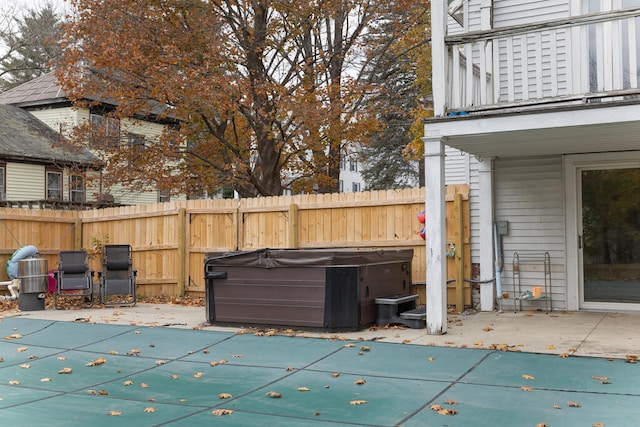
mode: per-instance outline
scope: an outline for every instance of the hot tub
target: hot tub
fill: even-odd
[[[208,323],[254,325],[272,325],[316,328],[334,330],[360,329],[374,324],[376,320],[375,298],[409,293],[411,286],[411,263],[414,250],[408,249],[398,250],[310,249],[306,250],[290,249],[263,249],[249,252],[211,253],[206,255],[205,264],[206,294],[206,314]]]

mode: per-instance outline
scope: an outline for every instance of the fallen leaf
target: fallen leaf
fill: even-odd
[[[581,404],[579,402],[569,401],[568,403],[567,401],[567,406],[570,407],[581,407]]]
[[[359,379],[354,381],[354,384],[358,385],[362,385],[366,384],[366,381],[363,379]]]
[[[57,372],[60,374],[71,374],[72,372],[72,368],[66,367]]]
[[[298,387],[298,389],[297,390],[301,392],[305,392],[311,390],[307,387]]]
[[[360,349],[362,351],[370,351],[370,347],[366,346],[361,346]]]
[[[122,412],[121,411],[117,411],[113,410],[108,412],[108,415],[113,416],[117,416],[122,415]]]
[[[457,405],[458,403],[457,401],[453,400],[445,400],[444,402],[449,405]]]
[[[294,371],[295,368],[291,366],[289,366],[284,369],[287,371]]]
[[[534,389],[532,387],[528,386],[522,386],[521,389],[523,391],[530,392]]]
[[[124,387],[125,386],[129,386],[133,385],[133,381],[131,380],[127,380],[123,382]]]
[[[162,365],[166,364],[166,361],[164,360],[158,360],[154,363],[159,366]]]
[[[338,372],[334,372],[330,375],[332,375],[333,378],[334,376],[334,378],[339,376],[341,374]]]
[[[437,414],[444,415],[455,415],[457,414],[457,410],[452,409],[448,408],[444,408],[435,412],[439,413]]]
[[[563,353],[559,355],[559,357],[564,358],[569,358],[570,356],[570,354],[568,353]]]
[[[172,374],[170,377],[175,380],[179,379],[179,376],[175,374]]]
[[[476,341],[472,344],[475,346],[482,346],[483,344],[483,342],[481,341]]]
[[[355,347],[355,344],[353,343],[348,343],[343,346],[347,348]]]
[[[26,364],[27,363],[23,364],[20,364],[19,367],[23,369],[28,369],[30,368],[30,364]]]
[[[13,339],[18,339],[22,338],[22,335],[20,334],[14,334],[10,335],[10,338]]]
[[[605,425],[605,423],[603,422],[597,422],[592,424],[592,427],[604,427]]]
[[[273,398],[280,398],[282,396],[281,393],[273,391],[270,391],[266,393],[267,396]]]
[[[110,350],[108,353],[108,354],[112,355],[116,355],[120,354],[118,352],[114,350]]]
[[[557,348],[554,345],[550,344],[546,346],[546,349],[549,350],[554,350]]]
[[[222,416],[232,414],[234,411],[230,409],[219,409],[212,411],[212,414],[216,416]]]
[[[201,378],[203,375],[203,373],[201,372],[196,372],[193,376],[193,378]]]
[[[523,379],[530,380],[535,380],[535,377],[531,375],[525,374],[523,374],[522,377]]]
[[[103,357],[99,357],[93,361],[86,364],[86,366],[92,367],[94,366],[98,366],[103,364],[106,363],[106,359]]]
[[[554,405],[553,408],[556,409],[560,409],[563,408],[559,405]]]
[[[548,424],[546,423],[540,423],[536,424],[536,427],[548,427]]]
[[[131,349],[125,354],[129,355],[138,356],[140,353],[140,349]]]
[[[17,380],[10,380],[9,383],[11,385],[18,385],[21,383]]]
[[[17,347],[17,352],[24,352],[29,348],[27,347],[19,347],[18,349]]]
[[[369,402],[366,400],[354,400],[350,401],[351,406],[352,405],[357,405],[366,404]]]
[[[486,326],[486,327],[482,329],[487,332],[494,330],[492,329],[495,329],[491,326]]]
[[[152,407],[146,407],[145,409],[144,407],[144,412],[147,413],[151,413],[156,412],[156,408]]]
[[[149,387],[148,384],[144,383],[141,383],[140,386],[142,388],[147,388]]]
[[[46,377],[45,378],[41,378],[40,381],[43,382],[48,382],[52,381],[52,378]]]
[[[430,362],[432,362],[436,359],[433,357],[429,357],[426,359]]]
[[[228,399],[232,398],[232,395],[228,393],[220,393],[219,395],[218,393],[218,398],[221,399]]]
[[[66,357],[62,356],[58,356],[57,359],[59,361],[65,361],[66,359]]]

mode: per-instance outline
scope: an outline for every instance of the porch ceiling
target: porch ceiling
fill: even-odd
[[[425,122],[425,136],[430,137],[444,137],[447,145],[469,153],[486,158],[499,157],[519,157],[616,151],[640,150],[640,105],[626,104],[618,106],[569,108],[538,111],[525,111],[486,115],[474,115],[433,119]]]

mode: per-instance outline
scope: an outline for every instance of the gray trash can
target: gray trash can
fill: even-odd
[[[27,311],[44,310],[45,306],[45,297],[47,289],[48,279],[48,261],[43,258],[29,258],[18,261],[18,279],[20,279],[19,304],[18,305],[20,310]]]

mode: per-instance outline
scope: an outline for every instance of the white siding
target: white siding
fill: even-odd
[[[446,161],[445,159],[445,184],[465,184],[469,182],[469,154],[460,151],[446,145],[445,150]]]
[[[508,221],[508,234],[503,237],[504,261],[502,276],[503,291],[513,296],[514,290],[512,263],[514,250],[526,254],[531,251],[538,253],[550,252],[551,259],[553,310],[562,310],[566,308],[566,300],[564,204],[562,170],[562,160],[560,156],[549,157],[495,160],[495,221]],[[524,291],[532,286],[544,286],[544,273],[543,264],[527,265],[521,261],[521,283]],[[539,302],[533,303],[523,302],[523,308],[544,308],[544,304]],[[511,300],[503,300],[503,308],[507,309],[512,304]]]
[[[51,128],[57,132],[63,131],[61,132],[67,136],[77,124],[77,111],[70,107],[64,107],[62,108],[50,108],[30,111],[30,113],[46,124]]]
[[[7,200],[17,200],[21,201],[34,200],[41,200],[45,199],[45,167],[41,165],[21,163],[7,163],[6,168],[6,196]]]
[[[493,0],[493,24],[494,28],[499,28],[507,26],[527,24],[569,17],[569,12],[570,4],[569,0]]]

